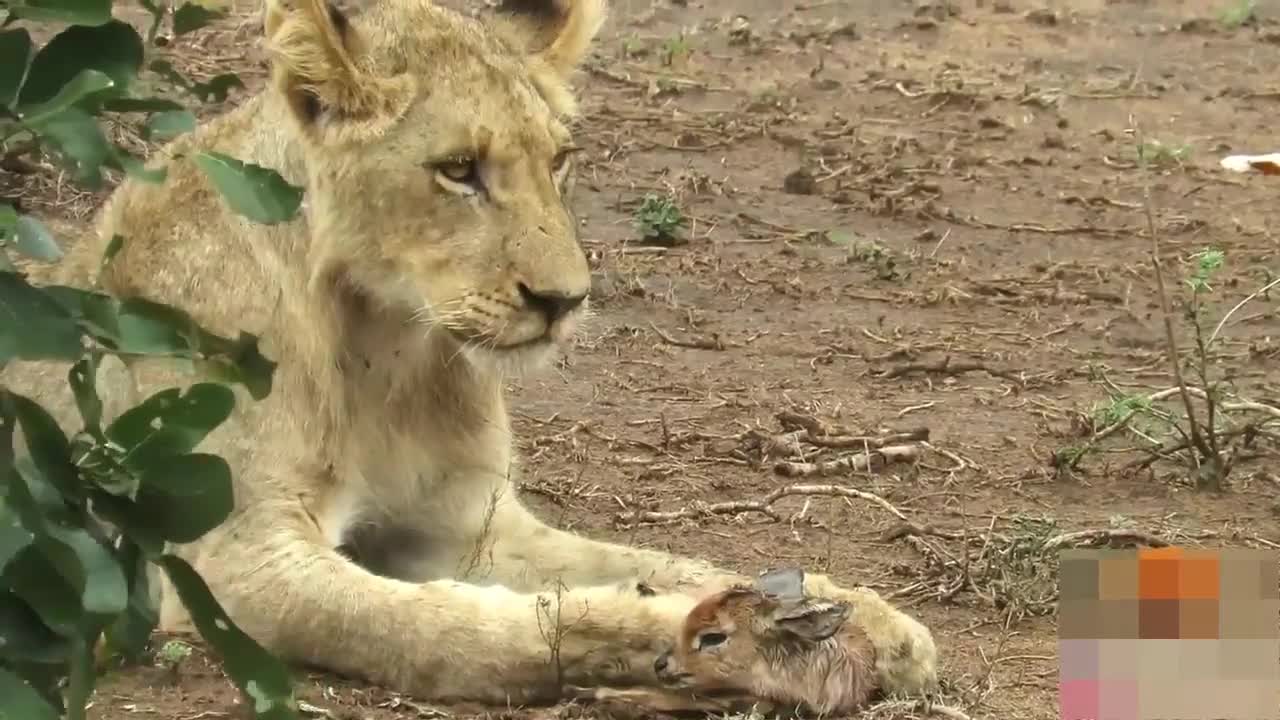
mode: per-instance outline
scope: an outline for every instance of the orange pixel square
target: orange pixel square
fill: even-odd
[[[1200,600],[1219,599],[1220,593],[1219,554],[1209,551],[1188,551],[1180,564],[1178,575],[1179,597],[1183,599]]]
[[[1179,572],[1182,561],[1182,551],[1176,548],[1163,548],[1156,551],[1143,551],[1139,553],[1138,573],[1139,577],[1139,598],[1146,600],[1152,599],[1173,600],[1179,599]]]

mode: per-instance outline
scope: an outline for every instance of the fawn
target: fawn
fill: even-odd
[[[765,573],[750,587],[733,587],[702,599],[690,612],[673,647],[656,658],[654,669],[660,680],[669,685],[669,689],[594,690],[589,695],[597,700],[620,699],[664,711],[730,711],[762,702],[780,709],[790,706],[824,715],[847,713],[865,705],[876,689],[875,650],[863,629],[848,620],[852,611],[848,604],[804,596],[802,570],[789,568]]]

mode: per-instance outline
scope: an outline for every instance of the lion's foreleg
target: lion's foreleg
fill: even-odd
[[[643,582],[660,591],[679,591],[700,592],[743,579],[740,575],[695,558],[591,539],[547,526],[519,504],[511,503],[499,509],[488,540],[490,544],[473,574],[478,577],[514,588],[537,590],[557,585],[575,586]]]
[[[556,699],[561,685],[646,684],[654,682],[652,663],[658,646],[670,638],[693,602],[682,595],[645,597],[613,586],[565,588],[534,594],[517,592],[501,586],[480,586],[449,580],[419,584],[374,576],[327,547],[299,505],[274,503],[255,506],[220,530],[194,557],[196,565],[235,622],[268,647],[286,657],[366,679],[427,698],[521,703]]]

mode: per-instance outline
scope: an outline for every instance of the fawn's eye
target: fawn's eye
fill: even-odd
[[[725,633],[711,632],[702,634],[699,638],[698,643],[698,649],[702,650],[721,645],[726,642],[728,638]]]

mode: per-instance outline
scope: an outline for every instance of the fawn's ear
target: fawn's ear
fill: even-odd
[[[850,614],[851,609],[847,604],[822,600],[816,601],[812,600],[782,607],[773,614],[772,621],[776,630],[808,641],[817,642],[830,638],[843,626]]]
[[[805,575],[803,569],[796,566],[765,571],[758,576],[754,584],[754,589],[777,600],[785,602],[800,602],[804,596],[803,584]]]
[[[377,76],[361,67],[358,60],[364,52],[363,40],[342,11],[326,0],[267,0],[264,18],[265,46],[271,58],[274,84],[287,100],[290,110],[306,133],[316,139],[340,141],[364,139],[382,133],[402,116],[416,95],[416,86],[411,76],[404,74],[388,77]]]

